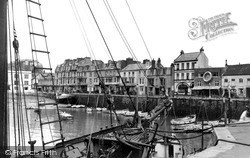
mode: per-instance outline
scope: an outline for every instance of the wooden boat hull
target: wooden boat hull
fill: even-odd
[[[173,125],[180,125],[194,123],[196,120],[196,115],[194,114],[195,115],[191,115],[181,118],[173,119],[169,122]]]

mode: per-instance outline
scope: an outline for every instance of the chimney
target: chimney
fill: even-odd
[[[153,58],[152,63],[152,67],[150,68],[155,68],[155,60]]]
[[[184,52],[185,51],[181,50],[180,55],[184,54]]]
[[[203,53],[204,52],[203,45],[200,50],[200,53]]]
[[[161,65],[161,60],[162,59],[158,58],[157,63],[157,64],[158,69]]]
[[[145,63],[151,62],[147,59],[144,59],[143,62],[143,64],[147,64]]]

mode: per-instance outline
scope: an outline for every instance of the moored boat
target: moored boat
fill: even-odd
[[[71,108],[85,108],[85,105],[72,105]]]
[[[74,117],[70,114],[64,111],[59,111],[59,114],[62,120],[72,120],[73,118]]]
[[[93,109],[88,107],[86,109],[87,112],[92,112]]]
[[[70,94],[62,93],[63,94],[58,94],[57,93],[56,98],[58,102],[58,103],[65,104],[75,104],[76,103],[76,99],[74,94]]]
[[[196,122],[196,114],[192,114],[194,115],[189,115],[185,117],[173,119],[169,122],[173,125],[177,125],[188,124]]]

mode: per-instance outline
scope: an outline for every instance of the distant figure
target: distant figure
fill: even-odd
[[[250,121],[250,111],[248,106],[246,106],[246,108],[241,115],[240,118],[239,122]]]

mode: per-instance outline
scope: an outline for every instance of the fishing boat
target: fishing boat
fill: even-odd
[[[62,120],[72,120],[73,118],[74,117],[70,114],[64,111],[59,111],[60,117]]]
[[[194,115],[189,115],[185,117],[173,119],[170,121],[171,125],[177,125],[190,124],[196,122],[196,114],[192,114]]]
[[[13,117],[15,122],[20,123],[22,120],[20,130],[14,130],[15,134],[15,142],[14,151],[21,151],[24,146],[30,145],[30,151],[21,157],[35,157],[29,153],[39,154],[39,157],[92,157],[127,158],[136,157],[140,158],[149,157],[160,157],[162,150],[169,152],[167,157],[172,157],[176,155],[183,155],[180,142],[170,141],[167,137],[157,135],[158,124],[155,124],[153,133],[152,130],[145,130],[139,125],[143,124],[152,123],[159,115],[159,114],[165,110],[170,110],[172,103],[170,100],[166,99],[165,104],[158,104],[148,119],[141,123],[138,115],[137,108],[133,104],[135,110],[133,122],[108,128],[73,139],[66,141],[63,135],[62,128],[61,118],[72,118],[70,114],[59,111],[58,103],[63,102],[68,104],[68,100],[72,95],[68,94],[56,95],[56,102],[39,102],[38,87],[36,86],[37,91],[38,115],[41,133],[42,147],[39,151],[35,150],[35,146],[36,140],[33,140],[29,135],[28,144],[25,140],[24,119],[23,121],[21,115],[26,113],[21,111],[24,104],[20,104],[22,99],[18,98],[20,102],[15,102],[17,106],[13,106],[19,109],[18,117]],[[7,42],[7,1],[0,1],[0,25],[4,24],[0,28],[0,41],[2,41],[0,47],[1,58],[0,59],[0,77],[1,75],[0,85],[4,87],[0,92],[0,101],[1,105],[0,116],[0,149],[3,151],[9,150],[10,144],[8,144],[8,117],[7,94]],[[41,28],[44,28],[41,12],[41,5],[39,1],[26,0],[27,10],[28,24],[31,28],[32,20],[39,20],[41,23]],[[36,50],[34,36],[38,36],[45,39],[43,45],[47,46],[46,36],[44,31],[40,34],[34,32],[30,28],[31,51],[34,58],[38,54],[43,55],[49,60],[49,54],[48,47],[43,50]],[[38,71],[43,72],[48,71],[52,76],[52,69],[49,61],[47,67],[37,67],[36,60],[33,59],[34,64],[33,71],[35,78],[35,83],[38,83],[36,78]],[[56,129],[57,139],[45,140],[47,136],[43,127],[48,126],[51,128],[50,124]],[[55,114],[58,118],[58,120],[49,120],[49,117],[46,112],[46,106],[54,105],[56,112]],[[17,62],[20,61],[17,37],[15,33],[13,43],[14,45],[16,66],[21,65]],[[30,11],[30,3],[38,7],[39,17],[33,16]],[[110,110],[115,112],[112,101],[107,97],[107,103],[109,104]],[[5,154],[6,152],[0,152],[0,157],[3,158],[10,157]],[[20,157],[20,154],[16,153],[12,157]],[[27,121],[27,128],[29,128],[28,118],[26,115]],[[53,87],[55,87],[54,82],[51,81]],[[18,135],[20,139],[16,139],[16,135]],[[105,95],[106,97],[106,89],[104,89]],[[56,145],[51,145],[56,142]],[[88,107],[87,111],[91,109]],[[51,89],[55,91],[54,88]]]
[[[87,107],[86,110],[88,112],[92,112],[93,109],[89,107]]]
[[[85,105],[72,105],[71,108],[85,108]]]
[[[63,94],[58,94],[57,93],[56,98],[58,102],[58,103],[65,104],[75,104],[76,103],[76,99],[74,94],[70,94],[62,93]]]

